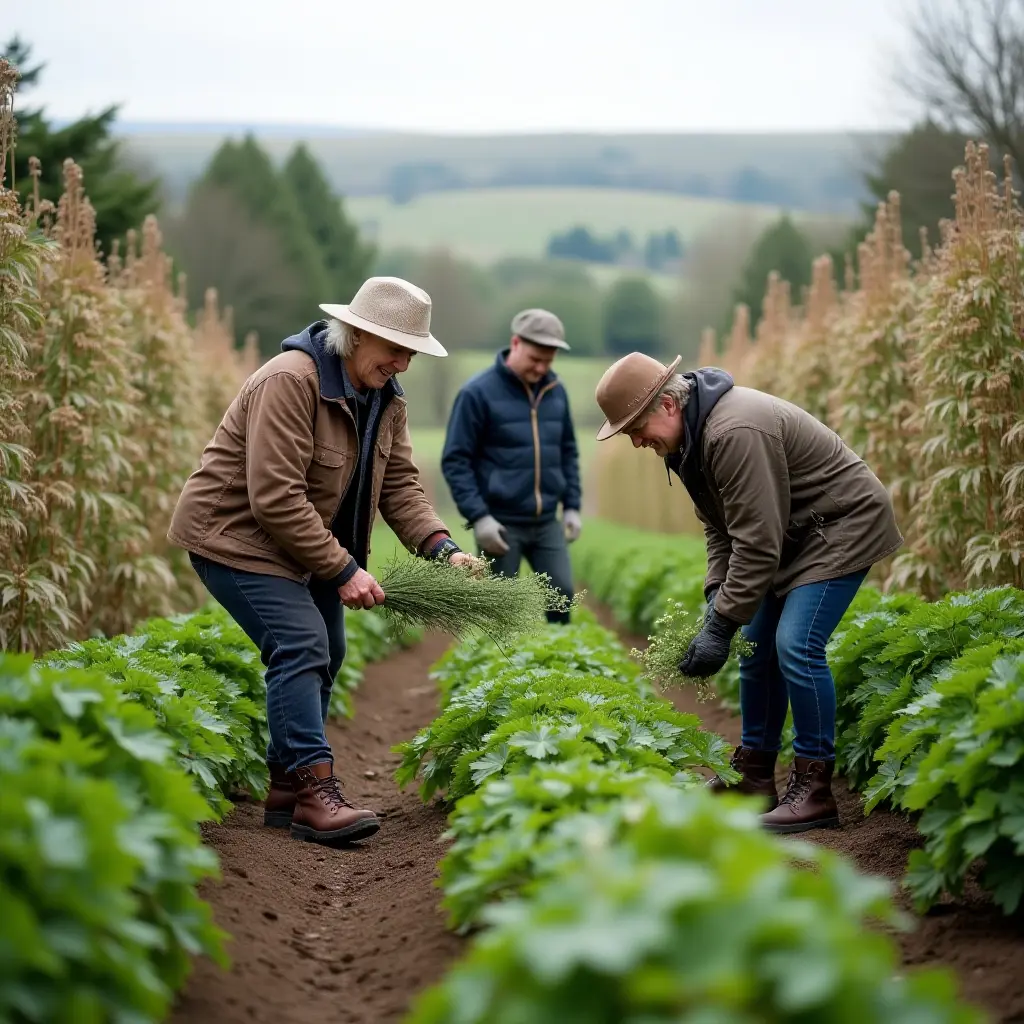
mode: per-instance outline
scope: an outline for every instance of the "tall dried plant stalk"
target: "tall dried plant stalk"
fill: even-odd
[[[832,333],[839,309],[831,256],[825,255],[815,260],[812,270],[812,282],[809,290],[802,320],[794,324],[791,341],[787,347],[788,369],[786,376],[786,397],[828,425],[835,427],[835,417],[830,400],[835,361]]]
[[[977,584],[1024,583],[1024,288],[1020,261],[1024,224],[1008,160],[1002,187],[989,166],[988,146],[968,145],[965,166],[955,172],[955,222],[945,230],[943,244],[934,256],[935,269],[909,330],[914,339],[914,381],[918,399],[912,422],[918,434],[919,465],[926,476],[920,488],[916,536],[910,548],[894,565],[893,582],[917,585],[927,593]]]
[[[753,355],[749,306],[741,302],[735,306],[732,328],[723,358],[723,366],[739,384],[745,384],[749,363]]]

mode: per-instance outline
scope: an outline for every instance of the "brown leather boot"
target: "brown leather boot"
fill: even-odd
[[[763,797],[768,803],[768,810],[773,810],[779,803],[778,795],[774,779],[774,771],[778,755],[776,751],[765,751],[739,746],[734,750],[730,763],[742,776],[741,780],[734,784],[727,783],[717,775],[707,783],[707,788],[713,793],[720,793],[728,791]]]
[[[840,823],[837,805],[831,790],[834,762],[797,756],[790,774],[786,791],[777,808],[761,817],[761,821],[766,830],[776,833],[796,833],[818,828],[838,827]]]
[[[296,805],[291,824],[291,836],[297,839],[328,844],[341,844],[368,837],[376,833],[380,827],[380,821],[371,810],[353,808],[342,794],[339,781],[333,774],[333,762],[323,762],[289,772],[289,777],[295,793]]]
[[[270,778],[270,787],[264,803],[264,826],[278,828],[288,828],[291,824],[296,803],[295,794],[284,766],[273,762],[267,762]]]

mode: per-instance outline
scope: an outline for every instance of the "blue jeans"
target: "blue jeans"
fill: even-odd
[[[751,622],[742,628],[743,635],[756,645],[752,656],[740,659],[740,697],[743,746],[761,750],[779,750],[787,709],[791,705],[795,734],[794,751],[797,756],[834,761],[836,701],[834,682],[825,654],[825,647],[867,574],[867,569],[840,577],[795,588],[782,598],[769,591]]]
[[[525,557],[532,570],[537,573],[546,573],[550,578],[551,584],[570,600],[574,597],[571,565],[562,523],[557,518],[547,522],[535,525],[504,524],[508,552],[494,559],[492,569],[496,573],[512,577],[518,573],[521,561]],[[569,623],[569,613],[550,611],[545,614],[550,623]]]
[[[336,589],[314,581],[307,585],[271,575],[240,571],[192,554],[191,562],[205,587],[257,646],[266,669],[267,713],[270,737],[267,749],[267,763],[279,763],[287,771],[334,759],[325,731],[333,683],[345,657],[346,645],[343,607]]]

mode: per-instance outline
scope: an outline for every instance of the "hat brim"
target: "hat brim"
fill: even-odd
[[[429,333],[424,336],[411,334],[377,324],[354,313],[348,305],[332,304],[320,304],[319,308],[331,316],[412,351],[438,357],[446,357],[448,353],[441,343]]]
[[[564,340],[553,336],[530,336],[519,334],[517,336],[522,341],[539,346],[559,349],[569,351],[570,347]]]
[[[598,441],[606,440],[628,429],[645,411],[654,397],[673,375],[682,358],[681,355],[675,358],[649,390],[643,401],[639,403],[635,411],[614,423],[606,419],[596,435]]]

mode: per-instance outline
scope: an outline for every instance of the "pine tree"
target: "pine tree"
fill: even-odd
[[[62,169],[64,159],[73,159],[89,182],[90,201],[96,220],[97,238],[101,252],[111,253],[114,240],[123,237],[129,229],[140,227],[146,215],[157,211],[160,203],[158,180],[140,177],[126,164],[120,142],[112,138],[112,126],[119,108],[111,106],[97,114],[85,117],[59,129],[54,128],[42,109],[20,109],[16,111],[18,130],[13,173],[13,187],[22,192],[24,202],[33,184],[29,162],[36,158],[41,168],[37,186],[40,199],[56,203],[64,190]],[[16,37],[6,45],[4,56],[20,70],[19,92],[38,84],[44,65],[31,66],[31,48]]]
[[[320,248],[311,233],[292,189],[274,168],[269,157],[250,135],[240,143],[225,142],[214,156],[197,188],[207,185],[216,186],[231,193],[253,220],[271,230],[280,249],[280,253],[298,285],[296,292],[251,320],[243,319],[244,310],[236,310],[236,327],[243,335],[252,330],[258,331],[261,350],[268,355],[276,352],[282,339],[300,330],[319,317],[318,303],[332,300],[333,291]]]
[[[320,167],[304,144],[299,144],[293,151],[284,168],[283,175],[293,193],[307,228],[317,243],[330,281],[330,302],[348,303],[368,275],[375,258],[375,248],[361,239],[356,225],[347,219],[342,198],[334,194]]]

